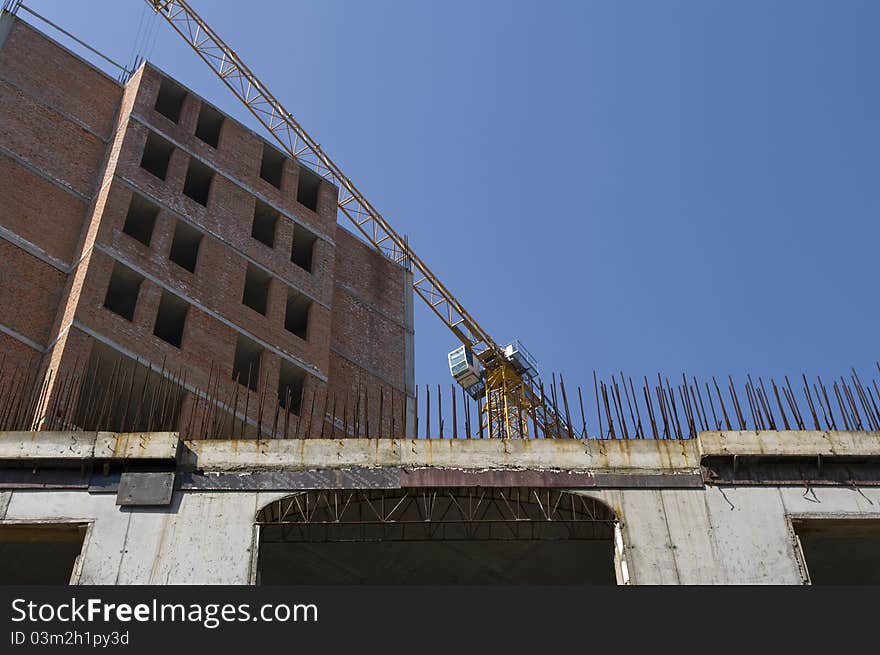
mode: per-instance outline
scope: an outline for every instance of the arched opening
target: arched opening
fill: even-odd
[[[256,516],[259,535],[256,582],[260,584],[385,584],[614,584],[621,574],[615,543],[621,537],[615,512],[599,501],[583,494],[545,488],[421,488],[381,490],[326,490],[302,492],[268,504]]]

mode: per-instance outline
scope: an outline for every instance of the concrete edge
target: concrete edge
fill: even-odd
[[[28,461],[53,460],[155,460],[176,461],[180,470],[203,471],[239,471],[401,467],[414,468],[493,470],[621,471],[634,473],[698,471],[703,458],[715,456],[790,457],[880,457],[880,432],[802,431],[729,431],[701,432],[695,440],[509,440],[341,439],[243,440],[213,440],[181,441],[177,432],[127,433],[65,431],[27,432],[0,432],[0,459]]]
[[[690,441],[670,441],[490,440],[358,439],[309,439],[305,440],[234,440],[184,441],[179,463],[184,470],[221,471],[297,470],[318,468],[385,467],[455,469],[477,469],[589,471],[593,470],[645,472],[658,471],[698,471],[699,461],[695,443]]]
[[[851,432],[841,431],[709,431],[699,433],[696,442],[700,459],[711,456],[797,457],[802,456],[817,456],[876,457],[880,456],[880,432],[868,431]]]
[[[9,431],[0,433],[0,460],[41,461],[67,461],[84,462],[90,460],[154,460],[175,461],[180,443],[177,432],[127,433],[72,431]]]

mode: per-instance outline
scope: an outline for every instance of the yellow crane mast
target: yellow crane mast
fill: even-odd
[[[463,346],[449,354],[451,373],[473,398],[483,398],[482,422],[490,438],[524,438],[529,436],[566,437],[576,435],[569,423],[563,420],[554,403],[536,384],[537,368],[534,361],[517,341],[502,348],[497,344],[361,192],[219,35],[201,18],[185,0],[145,0],[193,49],[255,117],[273,136],[287,153],[339,187],[338,211],[348,219],[366,240],[387,257],[410,272],[414,291],[458,338]]]

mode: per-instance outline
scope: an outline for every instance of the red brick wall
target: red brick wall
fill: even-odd
[[[213,167],[226,172],[250,189],[265,197],[268,201],[295,215],[304,223],[331,234],[335,228],[336,210],[336,189],[329,184],[322,184],[317,213],[305,208],[296,201],[297,178],[299,173],[298,165],[289,159],[285,162],[280,190],[259,177],[264,139],[231,118],[225,119],[217,150],[193,136],[202,100],[190,93],[184,101],[180,118],[177,125],[154,109],[163,74],[148,64],[144,70],[137,101],[132,111],[136,119],[150,125],[188,151],[209,162]],[[231,95],[226,98],[229,102],[235,102]]]
[[[53,110],[39,103],[4,81],[0,80],[0,143],[26,161],[82,195],[89,196],[93,193],[97,177],[97,171],[105,150],[105,143],[79,126],[70,122]]]
[[[332,348],[390,386],[403,390],[405,382],[404,359],[405,320],[404,303],[404,275],[401,269],[343,229],[338,229],[337,235]]]
[[[2,201],[2,227],[15,233],[47,254],[69,265],[73,260],[86,210],[86,202],[22,166],[11,158],[0,153],[0,197]]]
[[[48,339],[65,280],[66,275],[14,245],[5,240],[0,240],[0,308],[3,308],[2,317],[3,324],[13,329],[43,346]]]
[[[397,414],[404,408],[404,272],[335,224],[336,187],[322,182],[317,212],[301,206],[295,199],[299,164],[287,159],[280,191],[259,177],[263,139],[234,120],[226,118],[216,151],[193,135],[202,100],[189,93],[177,125],[153,109],[163,74],[147,65],[132,78],[124,89],[28,28],[18,23],[0,54],[0,144],[44,173],[38,176],[10,157],[0,157],[0,191],[4,198],[2,226],[62,261],[78,263],[71,276],[52,268],[5,240],[0,240],[0,308],[4,324],[41,343],[59,338],[43,359],[54,370],[87,358],[95,334],[121,352],[169,369],[186,369],[187,383],[206,390],[214,384],[215,398],[229,404],[237,386],[230,383],[237,335],[242,331],[274,347],[265,349],[261,366],[263,424],[271,426],[276,408],[278,373],[284,356],[300,361],[319,375],[306,377],[302,414],[316,413],[300,425],[296,416],[289,417],[288,434],[321,436],[321,417],[336,405],[340,437],[343,412],[352,425],[357,393],[369,394],[370,430],[374,437],[391,433],[391,397]],[[145,275],[132,322],[102,307],[115,259]],[[162,289],[170,290],[190,303],[181,349],[173,347],[152,334]],[[136,191],[161,207],[149,247],[121,232],[132,194]],[[175,225],[181,219],[203,232],[196,273],[187,271],[168,260]],[[266,317],[242,304],[244,278],[249,262],[273,273]],[[148,132],[157,132],[176,144],[165,181],[139,167]],[[194,156],[216,170],[206,208],[182,194],[187,165]],[[279,217],[274,248],[270,248],[250,237],[256,196],[294,218]],[[288,289],[313,297],[307,341],[283,329]],[[294,219],[318,235],[312,273],[304,271],[290,261]],[[184,403],[183,422],[198,425],[208,409],[191,398]],[[247,415],[256,421],[260,412],[259,399],[252,392]],[[20,357],[22,345],[4,336],[3,349]],[[382,423],[379,427],[379,388],[383,388]],[[243,412],[244,388],[240,386],[238,408]]]
[[[0,77],[62,113],[79,122],[102,138],[108,139],[115,120],[120,94],[120,87],[116,82],[52,42],[22,21],[17,20],[0,54]]]
[[[34,366],[39,360],[41,353],[29,347],[20,341],[3,333],[0,333],[0,357],[3,361],[3,365],[2,376],[4,381],[8,381],[15,372],[17,365],[22,371],[22,367],[29,368]]]

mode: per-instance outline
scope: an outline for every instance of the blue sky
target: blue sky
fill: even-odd
[[[568,381],[588,383],[595,368],[601,373],[719,375],[845,374],[851,365],[867,375],[880,355],[876,257],[880,248],[880,72],[880,3],[865,1],[511,1],[296,0],[190,1],[251,66],[496,339],[521,338],[546,371],[562,371]],[[129,60],[146,4],[141,0],[28,0],[29,5],[118,60]],[[158,17],[150,60],[231,114],[252,125],[231,94]],[[445,353],[458,344],[426,308],[416,308],[417,380],[448,383]]]

